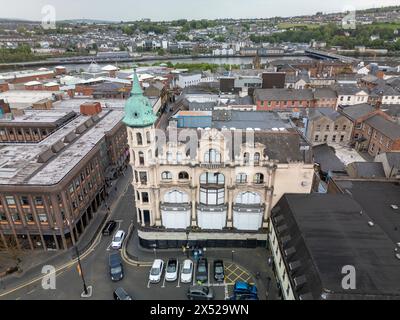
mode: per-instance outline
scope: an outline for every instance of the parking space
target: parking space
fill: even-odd
[[[180,296],[185,295],[190,286],[197,284],[196,279],[196,272],[197,266],[196,262],[193,269],[192,280],[190,283],[181,283],[181,276],[183,268],[183,261],[186,259],[179,260],[178,278],[174,281],[167,281],[166,278],[165,265],[161,280],[159,283],[151,283],[147,277],[146,282],[146,289],[151,291],[157,292],[157,295],[162,294],[162,292],[165,292],[165,299],[172,299],[171,293],[176,294]],[[216,282],[213,278],[212,263],[208,263],[208,278],[207,282],[202,285],[212,287],[215,294],[215,299],[220,300],[224,300],[227,296],[226,292],[227,292],[225,283],[220,283]],[[150,267],[147,271],[150,272]],[[164,261],[165,263],[168,261]]]
[[[230,263],[226,263],[228,264],[225,264],[225,281],[227,285],[232,286],[238,281],[249,282],[247,283],[254,284],[254,280],[252,276],[248,271],[241,267],[235,264]]]

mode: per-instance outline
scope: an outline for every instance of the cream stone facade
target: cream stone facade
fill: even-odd
[[[176,247],[193,245],[212,246],[230,246],[267,245],[268,224],[271,208],[277,203],[284,193],[311,193],[314,170],[312,160],[306,150],[309,146],[296,131],[284,128],[277,129],[275,125],[284,126],[274,113],[259,114],[251,112],[233,115],[229,112],[214,115],[220,122],[221,128],[181,128],[172,118],[169,123],[155,118],[151,105],[144,96],[135,72],[132,93],[126,104],[124,122],[127,127],[128,143],[130,147],[130,159],[134,174],[132,183],[135,191],[136,215],[139,228],[138,232],[141,245],[145,247]],[[240,120],[235,123],[243,129],[227,127],[233,116]],[[250,121],[257,122],[257,126],[266,123],[263,129],[242,127],[249,125]],[[247,120],[243,121],[243,116],[247,116]],[[260,124],[259,115],[263,117]]]
[[[159,145],[155,128],[127,128],[131,155],[131,164],[134,170],[133,186],[135,190],[137,221],[142,228],[139,233],[140,237],[149,241],[157,239],[182,241],[186,239],[195,241],[205,237],[215,239],[217,234],[223,231],[224,238],[233,240],[254,238],[258,241],[267,241],[266,232],[271,209],[285,193],[310,193],[313,176],[313,165],[302,162],[282,163],[264,156],[267,146],[260,143],[240,144],[238,154],[232,159],[229,139],[225,138],[230,131],[195,129],[190,131],[201,138],[195,145],[195,150],[188,150],[188,144],[167,142]],[[186,233],[186,231],[196,232],[196,235]],[[244,232],[242,236],[236,233]]]

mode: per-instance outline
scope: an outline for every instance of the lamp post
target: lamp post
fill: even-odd
[[[190,232],[188,229],[186,232],[186,250],[187,258],[189,258],[189,236]]]
[[[268,301],[269,293],[270,289],[271,277],[268,276],[267,279],[267,286],[266,297]]]
[[[78,263],[78,272],[81,277],[83,284],[84,292],[82,293],[86,296],[88,296],[89,295],[88,288],[87,288],[83,272],[81,263],[80,258],[79,250],[78,250],[77,246],[75,246],[75,250],[77,255]]]
[[[231,259],[232,257],[232,264],[234,261],[234,255],[235,251],[233,249],[231,253],[232,253]]]

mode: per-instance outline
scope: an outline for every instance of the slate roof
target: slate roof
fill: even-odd
[[[382,163],[378,162],[354,162],[346,166],[351,169],[353,170],[348,171],[349,176],[352,178],[363,178],[361,179],[370,178],[385,178],[386,176],[383,167]]]
[[[336,93],[333,89],[329,88],[316,88],[314,92],[314,95],[315,99],[323,99],[321,98],[328,99],[335,99],[337,98],[337,94]]]
[[[400,125],[397,124],[384,118],[380,115],[376,115],[367,119],[365,122],[366,123],[387,137],[393,140],[400,139]]]
[[[394,252],[395,244],[378,224],[372,227],[368,223],[370,219],[358,202],[345,194],[285,194],[272,211],[272,221],[275,230],[279,230],[278,235],[278,243],[283,253],[283,261],[288,269],[292,269],[289,275],[296,298],[320,300],[400,299],[400,274],[399,270],[400,260],[396,259]],[[356,273],[356,289],[347,290],[342,287],[343,274],[341,269],[345,266],[354,266]],[[380,208],[383,203],[378,201],[374,208]],[[374,211],[379,215],[379,210]],[[395,215],[399,220],[400,215]]]
[[[288,101],[292,100],[296,101],[303,100],[313,100],[313,93],[311,89],[304,89],[300,90],[290,89],[256,89],[254,92],[254,96],[256,101],[263,101],[267,100],[278,101]]]
[[[336,172],[345,173],[345,166],[336,155],[334,149],[326,144],[321,145],[313,147],[314,161],[320,165],[322,171],[327,172]]]
[[[367,115],[375,111],[376,109],[372,106],[368,104],[358,104],[356,105],[350,106],[346,106],[342,108],[341,112],[354,121]]]

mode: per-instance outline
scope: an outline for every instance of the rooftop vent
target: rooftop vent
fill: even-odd
[[[301,262],[297,260],[298,261],[291,262],[289,263],[289,267],[290,271],[294,271],[300,268],[301,266]]]
[[[85,124],[83,124],[79,126],[75,131],[76,134],[81,134],[85,132],[87,128]]]
[[[288,257],[289,257],[296,253],[296,249],[293,247],[290,248],[284,251],[285,255]]]
[[[58,143],[53,144],[51,148],[52,152],[57,153],[61,151],[65,146],[63,142],[61,140],[57,142]]]
[[[277,229],[278,233],[280,233],[284,231],[288,228],[286,224],[283,225],[278,227]]]
[[[371,221],[369,221],[368,224],[371,228],[372,227],[374,226],[374,223]]]
[[[37,162],[40,163],[45,163],[53,157],[54,155],[53,151],[49,148],[41,153],[38,158]]]
[[[294,282],[296,287],[296,289],[298,289],[306,283],[307,281],[306,277],[304,275],[299,277],[294,278]]]
[[[64,140],[64,143],[69,143],[73,142],[76,138],[77,137],[75,132],[71,132],[67,135],[66,136]]]

